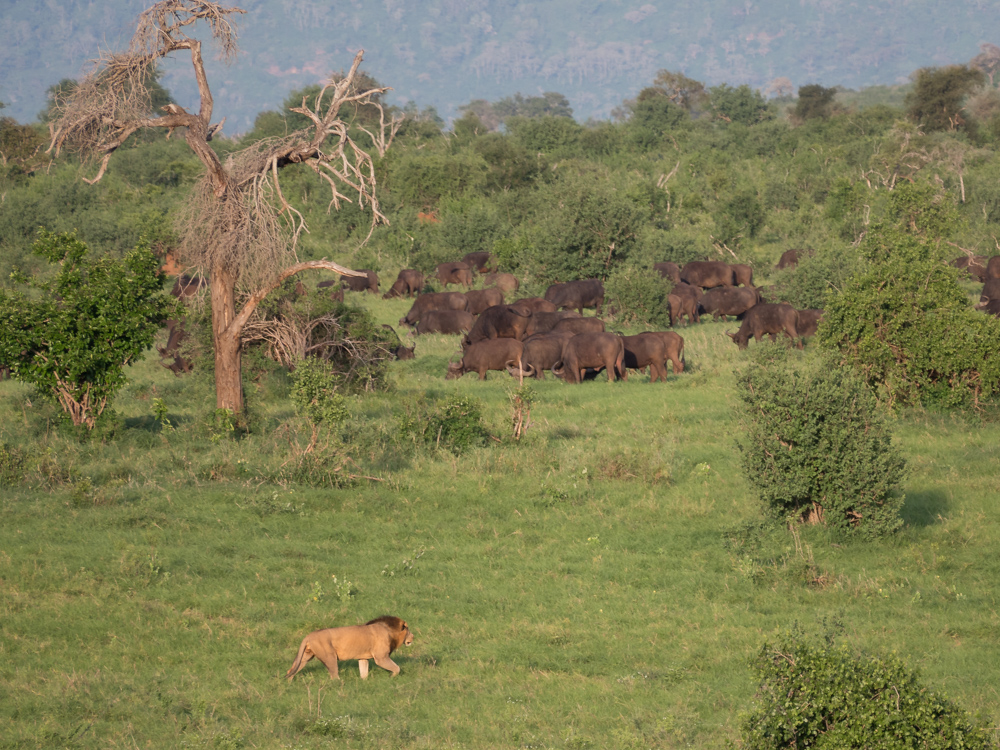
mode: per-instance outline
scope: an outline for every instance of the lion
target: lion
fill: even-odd
[[[327,668],[332,679],[339,679],[338,661],[343,660],[358,660],[361,679],[367,679],[369,665],[368,660],[373,658],[377,665],[397,676],[401,668],[388,657],[400,645],[411,645],[414,639],[406,622],[395,616],[384,615],[370,621],[364,625],[321,629],[308,634],[301,643],[295,661],[286,674],[289,681],[314,657],[318,658]]]

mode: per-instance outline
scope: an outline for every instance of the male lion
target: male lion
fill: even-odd
[[[370,621],[364,625],[323,629],[312,632],[303,639],[294,662],[286,674],[289,681],[315,656],[326,666],[332,679],[339,679],[338,660],[358,660],[360,675],[364,680],[368,674],[368,660],[373,658],[377,665],[389,671],[396,677],[401,669],[388,656],[401,645],[411,645],[414,639],[405,621],[397,617],[385,615]]]

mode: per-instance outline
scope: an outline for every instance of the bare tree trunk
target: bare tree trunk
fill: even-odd
[[[230,269],[224,266],[219,266],[212,271],[210,285],[211,297],[213,341],[215,353],[215,384],[218,409],[227,409],[234,413],[241,413],[243,409],[243,398],[241,372],[241,340],[242,326],[236,322],[235,301],[235,277]]]

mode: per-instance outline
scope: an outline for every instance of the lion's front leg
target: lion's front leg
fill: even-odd
[[[360,675],[361,679],[366,679],[368,675],[369,671],[369,663],[367,659],[359,659],[358,663]]]
[[[387,656],[375,656],[374,660],[377,665],[391,672],[393,676],[397,676],[400,672],[400,667]]]

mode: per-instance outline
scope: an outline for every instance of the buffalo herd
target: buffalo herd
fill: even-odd
[[[672,331],[643,333],[636,336],[624,336],[606,331],[603,319],[583,316],[584,309],[593,309],[599,314],[606,295],[601,280],[589,279],[552,284],[543,297],[526,297],[506,304],[503,290],[499,286],[462,293],[454,292],[425,293],[419,296],[399,323],[413,328],[414,336],[429,332],[461,334],[461,358],[448,365],[446,379],[454,379],[473,371],[483,380],[489,371],[506,371],[515,377],[543,379],[546,370],[570,383],[581,383],[589,374],[605,370],[609,380],[626,379],[628,369],[643,371],[649,367],[651,382],[667,381],[666,361],[670,362],[674,373],[683,372],[683,338]]]
[[[667,381],[667,361],[676,375],[684,370],[684,338],[672,331],[647,332],[628,337],[607,330],[601,316],[605,298],[604,283],[594,278],[551,284],[542,297],[524,297],[508,303],[506,299],[517,292],[521,282],[512,274],[498,271],[496,260],[489,252],[468,253],[462,260],[437,264],[435,277],[442,291],[427,291],[428,276],[416,269],[402,269],[383,298],[413,298],[412,306],[398,323],[411,329],[411,336],[433,333],[461,336],[461,359],[448,365],[448,379],[475,371],[484,380],[488,371],[506,371],[518,377],[543,378],[546,370],[570,383],[578,383],[597,372],[606,371],[609,380],[626,379],[628,370],[650,371],[650,382]],[[782,334],[801,349],[803,338],[815,335],[823,310],[797,309],[787,303],[769,301],[754,284],[751,265],[718,261],[694,261],[681,265],[666,261],[654,264],[653,270],[672,283],[666,300],[670,327],[698,324],[704,314],[716,321],[734,318],[741,324],[736,332],[725,332],[741,350],[767,335],[773,342]],[[984,283],[977,309],[1000,317],[1000,255],[989,258],[967,253],[951,263]],[[191,363],[180,355],[180,345],[187,336],[182,319],[169,321],[168,342],[159,349],[164,365],[179,375],[191,371]],[[379,293],[378,273],[363,268],[362,275],[317,284],[342,302],[344,291]],[[192,297],[207,285],[205,279],[183,275],[177,278],[171,293],[181,301]],[[811,251],[792,249],[782,253],[776,270],[793,268]],[[404,347],[401,340],[391,351],[399,359],[413,358],[414,347]],[[471,289],[478,274],[486,286],[482,289]],[[465,288],[462,292],[447,290],[451,284]],[[307,293],[300,281],[297,293]],[[595,311],[593,317],[583,315],[587,309]]]

